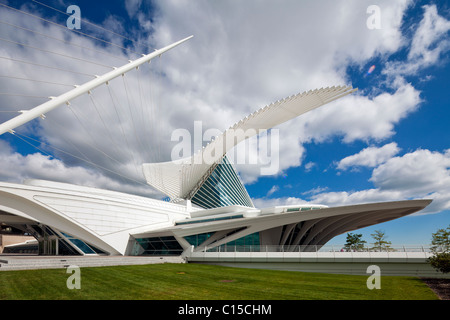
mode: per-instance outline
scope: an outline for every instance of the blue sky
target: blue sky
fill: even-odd
[[[173,144],[169,135],[176,128],[192,128],[194,121],[202,121],[206,128],[224,129],[251,112],[278,99],[300,92],[331,85],[352,85],[358,92],[280,126],[280,168],[275,176],[260,176],[260,166],[242,165],[237,166],[249,192],[257,207],[308,202],[338,205],[409,199],[432,198],[434,202],[424,212],[356,231],[370,243],[373,230],[383,230],[394,244],[428,244],[432,233],[450,224],[450,143],[448,131],[450,116],[448,85],[450,67],[449,54],[450,6],[442,1],[257,1],[82,1],[41,1],[63,12],[71,3],[80,6],[82,18],[139,42],[134,43],[82,22],[82,31],[139,53],[146,53],[193,34],[193,40],[163,56],[143,77],[159,80],[152,83],[154,111],[160,120],[150,119],[148,132],[143,133],[152,149],[145,154],[139,146],[127,145],[128,153],[135,157],[134,162],[167,161]],[[161,196],[143,185],[120,179],[111,171],[128,173],[138,180],[139,173],[128,158],[121,167],[99,158],[101,166],[112,170],[105,171],[46,148],[52,156],[48,157],[11,135],[4,135],[0,137],[2,162],[6,164],[0,172],[0,180],[15,182],[28,178],[48,179],[119,190],[157,197]],[[48,121],[36,121],[19,132],[76,153],[81,152],[91,159],[99,157],[83,144],[92,135],[101,136],[98,127],[86,135],[64,111],[59,111],[48,115]],[[137,55],[60,28],[2,7],[0,20],[19,25],[56,37],[62,38],[125,58],[135,59]],[[53,40],[3,24],[1,37],[38,45],[49,50],[76,55],[82,53],[84,58],[118,66],[118,60],[58,43]],[[39,54],[28,48],[2,42],[1,56],[17,57],[91,74],[99,74],[108,70],[74,61],[65,61],[50,54]],[[2,60],[4,75],[19,74],[25,77],[68,83],[80,83],[89,79],[80,75],[57,72],[22,64],[18,67],[9,60]],[[32,1],[2,1],[2,3],[65,25],[66,16]],[[30,85],[0,77],[3,87],[13,92],[35,95],[55,95],[65,88],[54,86]],[[0,96],[2,110],[34,106],[38,101]],[[380,28],[370,29],[365,22],[372,16],[366,10],[372,4],[380,8]],[[107,93],[100,90],[93,95],[101,103],[108,104]],[[112,150],[105,135],[98,145]],[[345,234],[334,238],[330,243],[345,243]],[[91,102],[86,98],[73,106],[82,108]],[[50,121],[56,121],[68,130],[60,131]],[[82,142],[75,150],[68,141]],[[7,113],[0,113],[3,121]]]

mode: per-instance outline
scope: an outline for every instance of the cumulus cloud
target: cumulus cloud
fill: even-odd
[[[317,187],[302,193],[302,195],[313,195],[318,194],[324,192],[328,190],[328,187]]]
[[[266,196],[268,197],[271,196],[271,195],[279,190],[279,186],[275,185],[267,192]]]
[[[278,206],[294,205],[305,204],[309,203],[309,202],[300,198],[294,197],[285,197],[281,198],[262,198],[252,199],[252,200],[254,204],[257,208],[266,208]]]
[[[132,190],[129,185],[134,183],[134,190],[142,194],[142,183],[145,183],[141,168],[141,163],[163,160],[171,145],[161,143],[158,139],[166,139],[167,118],[161,117],[161,109],[156,108],[158,93],[162,85],[152,81],[156,78],[157,68],[143,67],[138,70],[133,70],[125,76],[112,80],[109,84],[93,89],[91,93],[72,100],[68,106],[61,107],[46,114],[45,120],[38,119],[16,129],[17,135],[6,137],[16,144],[22,143],[22,138],[39,148],[30,150],[30,155],[48,165],[61,165],[57,171],[68,170],[68,175],[59,174],[56,180],[74,183],[81,183],[126,190]],[[106,39],[104,43],[68,29],[63,25],[48,23],[30,16],[25,19],[23,14],[3,8],[0,12],[0,19],[6,23],[1,29],[1,37],[11,41],[2,43],[0,55],[6,58],[2,60],[2,76],[0,82],[3,92],[21,96],[7,95],[2,98],[3,111],[0,116],[2,122],[14,116],[21,110],[26,110],[47,101],[49,96],[56,96],[111,70],[116,66],[120,66],[141,55],[125,50],[124,38],[116,37],[100,28],[93,36]],[[22,177],[56,178],[51,171],[27,171],[23,164],[27,158],[16,157],[12,151],[9,158],[11,163],[17,165],[17,182]],[[39,16],[39,12],[26,3],[20,9]],[[86,169],[85,179],[77,179],[75,170]],[[107,27],[118,18],[110,15],[103,24]],[[39,157],[38,151],[52,155],[56,158]],[[155,194],[149,187],[145,194]],[[121,175],[129,178],[124,184]]]
[[[405,46],[406,39],[401,32],[402,18],[411,1],[380,1],[382,29],[370,30],[366,27],[367,9],[372,1],[357,1],[307,2],[288,0],[282,2],[264,1],[247,1],[237,4],[232,1],[154,1],[151,13],[141,0],[129,0],[125,7],[130,18],[140,22],[147,33],[138,35],[139,40],[150,42],[154,47],[162,47],[192,34],[194,39],[152,61],[149,65],[110,82],[109,87],[104,86],[47,115],[47,119],[35,121],[17,132],[39,138],[57,149],[50,149],[46,144],[40,146],[57,158],[36,157],[43,163],[60,164],[61,171],[86,169],[84,181],[77,180],[71,175],[61,175],[59,180],[85,182],[104,186],[103,177],[120,185],[116,172],[144,182],[140,166],[144,162],[168,161],[174,144],[170,140],[171,132],[179,127],[192,130],[194,121],[203,121],[204,129],[215,128],[222,131],[251,112],[278,99],[300,92],[326,86],[352,84],[345,70],[351,64],[363,65],[375,57],[387,57]],[[304,142],[321,142],[339,135],[345,143],[357,140],[380,141],[393,136],[397,123],[416,110],[421,101],[420,92],[400,76],[389,82],[393,90],[370,96],[363,90],[279,126],[279,172],[302,164],[306,152]],[[0,9],[0,19],[79,45],[74,46],[13,28],[1,28],[2,36],[47,50],[71,55],[110,66],[118,66],[138,56],[122,48],[126,41],[110,34],[106,36],[113,44],[99,43],[94,40],[35,19],[23,19],[22,15]],[[53,66],[58,69],[51,69],[5,60],[2,67],[5,74],[21,74],[29,78],[53,80],[70,85],[82,83],[92,78],[86,75],[103,74],[111,68],[95,64],[70,60],[62,56],[39,52],[27,47],[7,45],[0,47],[1,56]],[[35,82],[24,82],[0,79],[2,87],[11,92],[33,95],[55,96],[65,91],[67,87],[50,86]],[[14,110],[27,109],[46,99],[35,99],[2,98],[2,105],[9,106]],[[263,165],[237,165],[243,179],[248,184],[258,180]],[[19,177],[33,177],[54,178],[50,173],[28,172],[25,166],[18,165]],[[25,161],[11,149],[5,157],[19,164]],[[121,19],[111,15],[102,25],[110,26]],[[423,36],[422,42],[416,41],[416,48],[433,42]],[[91,161],[108,170],[90,166]],[[59,69],[68,69],[78,73],[63,72]],[[430,19],[435,21],[437,17],[430,12]],[[411,59],[421,56],[417,50]],[[0,121],[7,119],[2,112]],[[446,28],[439,27],[441,34]]]
[[[385,163],[374,169],[370,180],[381,189],[386,191],[393,190],[401,191],[411,196],[415,195],[424,196],[433,193],[433,190],[449,190],[450,184],[450,149],[443,153],[420,149],[411,153],[407,153],[401,157],[395,157],[389,160]]]
[[[142,2],[142,0],[129,0],[125,1],[125,6],[129,16],[133,16],[137,13]]]
[[[448,33],[450,30],[450,21],[439,15],[437,11],[436,5],[425,5],[423,8],[424,14],[411,40],[406,62],[392,61],[387,63],[385,68],[383,74],[393,77],[408,75],[413,75],[423,69],[439,62],[442,57],[442,54],[450,48],[450,42],[448,39]]]
[[[178,39],[187,34],[195,34],[191,49],[187,54],[170,56],[165,70],[175,86],[190,94],[180,93],[185,100],[197,98],[187,108],[182,118],[188,120],[193,111],[197,119],[203,119],[204,115],[217,114],[217,117],[208,117],[208,123],[222,130],[226,128],[227,123],[232,124],[254,110],[273,101],[301,91],[332,85],[350,84],[344,69],[350,64],[363,64],[369,59],[394,53],[405,44],[400,29],[404,10],[410,6],[410,1],[382,2],[382,29],[374,31],[366,27],[368,1],[313,3],[306,4],[298,1],[284,1],[280,3],[247,1],[236,6],[233,2],[196,1],[192,2],[164,1],[158,3],[159,15],[155,20],[155,41],[162,44]],[[301,165],[305,155],[303,143],[313,141],[319,142],[336,135],[343,135],[345,142],[357,140],[384,139],[394,134],[394,124],[415,110],[420,100],[418,91],[406,82],[397,82],[395,93],[383,93],[373,98],[359,94],[348,97],[280,126],[280,163],[278,172]],[[243,179],[247,183],[255,182],[261,175],[261,165],[237,165]]]
[[[315,203],[324,204],[330,206],[337,206],[359,204],[364,203],[381,202],[388,201],[405,200],[402,193],[394,190],[389,191],[385,191],[376,188],[358,191],[341,191],[324,193],[318,194],[310,198],[309,200]]]
[[[313,111],[308,116],[298,120],[304,133],[302,137],[309,141],[323,141],[338,134],[343,137],[343,142],[351,142],[357,140],[372,140],[381,141],[394,135],[395,131],[395,124],[417,109],[422,101],[419,91],[405,80],[405,76],[417,75],[427,67],[440,63],[444,52],[448,51],[449,46],[448,37],[450,22],[438,14],[435,5],[423,6],[424,14],[410,40],[404,38],[403,44],[409,43],[406,59],[389,61],[381,74],[387,76],[387,82],[394,92],[379,92],[372,97],[355,95],[341,100],[326,108]],[[421,149],[398,156],[400,150],[397,143],[393,142],[380,147],[368,147],[353,155],[345,158],[338,162],[337,169],[344,170],[357,166],[374,167],[370,181],[375,186],[369,189],[354,191],[340,191],[313,193],[305,199],[295,198],[299,203],[303,201],[326,204],[332,206],[372,202],[430,198],[434,202],[420,213],[434,213],[450,209],[450,178],[449,149],[442,152]],[[288,199],[263,199],[262,204],[279,203]],[[305,198],[310,193],[304,193]]]
[[[327,192],[313,195],[307,200],[313,202],[326,204],[332,206],[383,201],[392,201],[410,199],[433,199],[433,202],[425,209],[420,213],[434,213],[450,209],[450,150],[441,152],[419,149],[413,152],[407,153],[402,156],[393,157],[374,168],[370,181],[374,184],[374,188],[364,190],[349,192],[345,191],[339,192]]]
[[[362,150],[358,153],[347,157],[339,161],[337,165],[337,169],[342,170],[346,170],[350,167],[356,167],[360,166],[369,167],[375,167],[382,163],[386,162],[388,160],[398,153],[400,150],[397,143],[393,142],[380,147],[369,147]]]
[[[316,109],[295,121],[300,126],[303,141],[309,141],[322,142],[334,136],[342,136],[342,140],[347,143],[357,140],[369,141],[372,140],[381,141],[390,137],[395,133],[394,127],[398,122],[417,109],[421,101],[420,92],[409,83],[402,81],[398,83],[398,87],[394,93],[383,92],[372,98],[358,94],[345,97],[330,104],[323,108]]]
[[[111,178],[102,174],[96,170],[80,166],[68,166],[62,161],[40,153],[32,153],[27,155],[23,155],[13,151],[11,147],[7,142],[0,140],[0,161],[2,165],[0,168],[0,176],[2,181],[15,183],[23,181],[27,179],[41,179],[62,182],[69,182],[73,184],[87,186],[132,193],[145,196],[155,197],[161,195],[144,185],[140,185],[129,181],[128,179],[121,177]]]

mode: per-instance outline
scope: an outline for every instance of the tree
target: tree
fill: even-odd
[[[375,230],[373,234],[371,234],[371,235],[375,241],[373,244],[373,249],[380,251],[390,251],[394,249],[390,248],[391,244],[391,242],[386,240],[387,236],[386,236],[384,231],[379,230]]]
[[[436,253],[428,259],[428,261],[434,269],[435,269],[443,273],[449,273],[450,271],[450,253],[446,252],[442,252],[440,253]]]
[[[367,241],[360,239],[362,238],[362,234],[356,234],[348,233],[347,236],[346,241],[346,245],[345,243],[344,248],[348,251],[353,251],[351,250],[359,251],[364,249],[364,245],[366,242]]]
[[[447,229],[440,229],[435,233],[432,234],[432,245],[431,250],[434,252],[450,252],[450,224],[448,228],[447,226]]]
[[[432,267],[439,271],[443,273],[450,273],[450,225],[445,229],[440,229],[435,233],[432,234],[432,245],[431,249],[434,254],[428,260]]]

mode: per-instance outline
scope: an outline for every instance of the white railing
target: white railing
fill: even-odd
[[[432,252],[430,245],[392,245],[388,247],[373,247],[351,248],[346,248],[342,245],[326,245],[322,246],[318,245],[296,245],[292,246],[288,245],[281,246],[271,245],[259,245],[237,246],[224,245],[219,247],[207,248],[201,251],[212,252],[331,252],[335,253],[344,252]]]

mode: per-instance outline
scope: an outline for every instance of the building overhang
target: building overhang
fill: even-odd
[[[214,232],[235,229],[246,228],[246,232],[239,234],[240,236],[281,226],[306,221],[310,221],[321,222],[324,231],[328,227],[328,234],[325,237],[333,237],[339,234],[364,227],[398,218],[417,212],[425,208],[433,200],[425,199],[423,200],[411,200],[361,204],[336,207],[321,207],[315,210],[301,211],[289,211],[293,206],[280,207],[260,209],[248,208],[241,208],[233,207],[229,214],[235,215],[242,214],[242,217],[233,219],[223,219],[194,223],[179,224],[152,232],[142,232],[131,235],[136,238],[142,238],[166,235],[172,235],[178,238],[182,238],[190,235]],[[210,218],[213,216],[203,216],[202,218]],[[187,222],[191,219],[180,221]],[[223,208],[223,213],[227,208]],[[334,225],[333,229],[329,227]],[[246,217],[245,213],[249,213]]]

